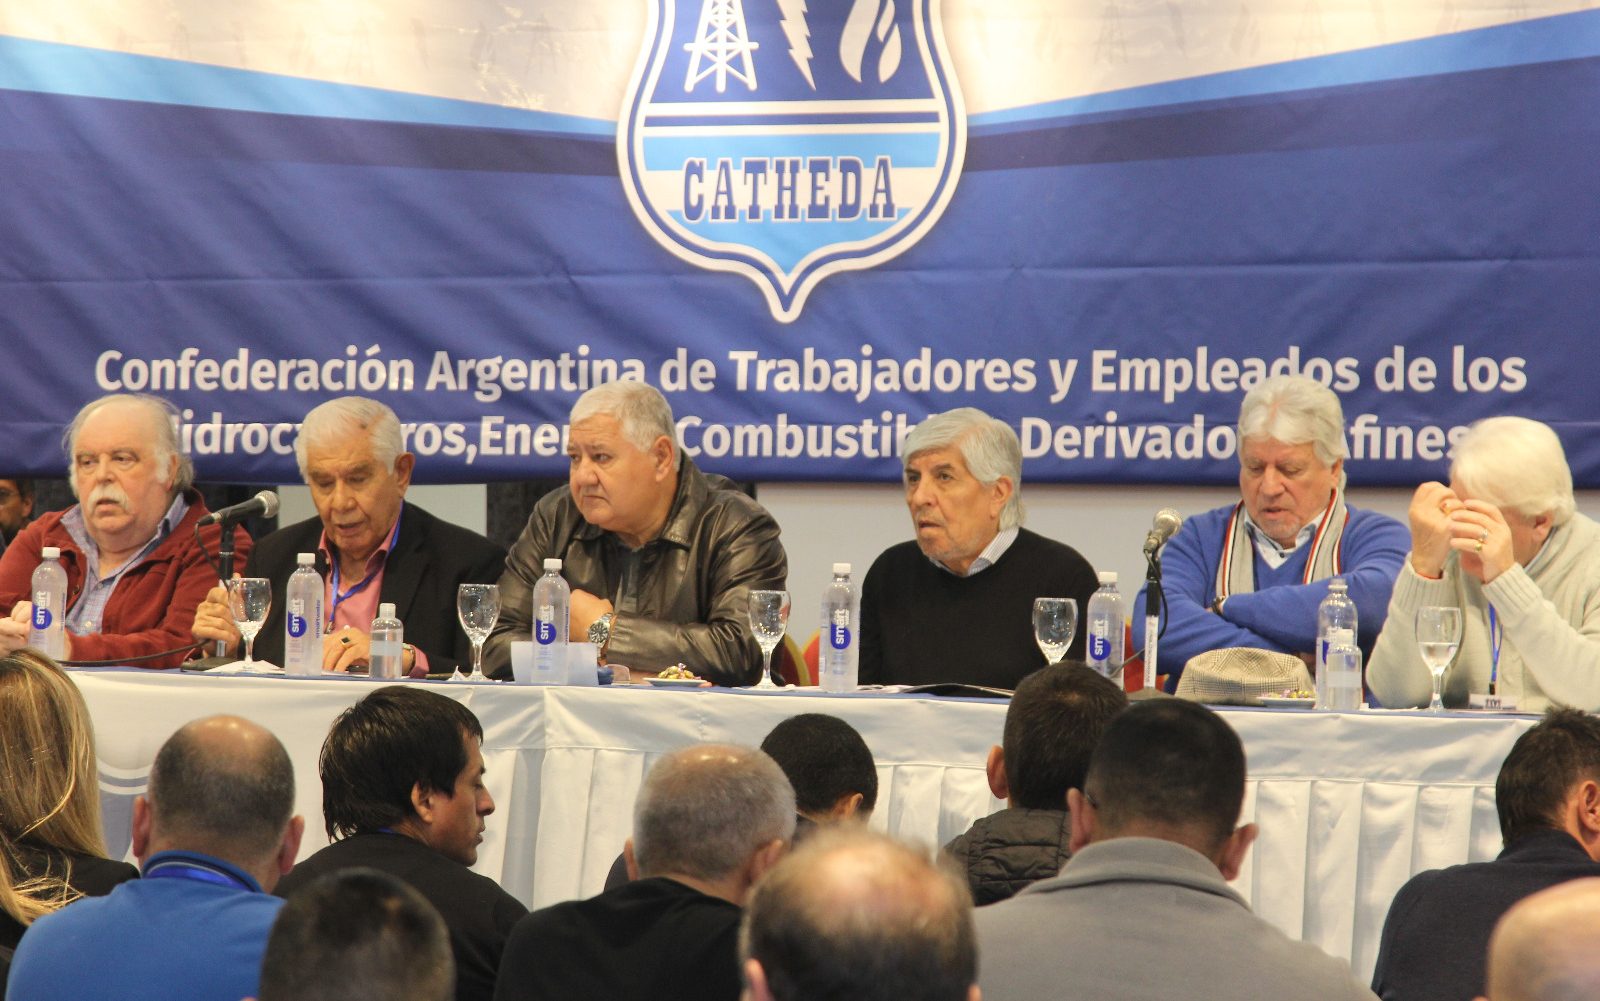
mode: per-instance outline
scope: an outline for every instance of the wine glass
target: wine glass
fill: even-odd
[[[459,585],[457,606],[459,622],[472,645],[473,665],[471,675],[463,676],[458,665],[450,680],[487,681],[481,667],[482,646],[497,621],[500,609],[498,584],[464,583]]]
[[[260,670],[253,660],[253,641],[264,623],[271,605],[271,582],[265,578],[233,578],[226,583],[230,610],[236,625],[245,642],[244,672],[255,672]]]
[[[1076,631],[1078,610],[1076,600],[1071,598],[1051,597],[1040,597],[1035,599],[1033,606],[1033,622],[1035,639],[1048,664],[1054,664],[1060,661],[1070,646]]]
[[[748,615],[750,625],[763,655],[763,667],[761,680],[754,688],[771,690],[781,687],[772,681],[770,668],[773,651],[784,637],[791,606],[789,592],[782,590],[751,590],[749,597]]]
[[[1441,688],[1443,674],[1458,650],[1461,641],[1463,626],[1461,611],[1458,607],[1426,606],[1418,610],[1415,617],[1415,633],[1421,656],[1432,674],[1433,690],[1432,699],[1427,711],[1431,713],[1445,712],[1441,697]]]

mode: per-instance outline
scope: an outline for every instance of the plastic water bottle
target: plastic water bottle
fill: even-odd
[[[58,547],[43,547],[41,562],[32,574],[31,585],[33,608],[29,638],[29,645],[58,660],[65,656],[65,621],[67,586],[67,576],[59,561],[60,551]]]
[[[370,633],[369,677],[376,679],[398,679],[404,675],[403,660],[403,625],[396,615],[395,605],[391,603],[380,603],[377,617],[372,622]]]
[[[824,590],[822,599],[818,670],[822,689],[829,692],[852,692],[858,687],[859,617],[859,597],[850,577],[852,570],[851,563],[833,563],[831,581]]]
[[[570,587],[561,575],[562,560],[548,557],[543,563],[544,573],[535,584],[533,591],[533,636],[534,642],[532,684],[563,684],[566,679],[566,661],[570,619]]]
[[[1117,585],[1119,576],[1114,571],[1101,571],[1098,576],[1100,586],[1091,597],[1087,606],[1086,658],[1088,665],[1103,675],[1115,681],[1121,681],[1124,654],[1126,620],[1124,602]]]
[[[1326,690],[1326,709],[1334,711],[1353,711],[1361,709],[1362,695],[1362,655],[1352,631],[1347,629],[1337,629],[1331,635],[1326,654],[1325,676]]]
[[[299,553],[297,557],[298,566],[288,579],[286,590],[285,638],[285,669],[287,674],[313,676],[320,675],[323,658],[322,643],[325,625],[323,609],[325,590],[323,579],[315,568],[315,554]]]
[[[1319,607],[1317,629],[1316,666],[1314,679],[1318,708],[1328,708],[1328,695],[1326,683],[1326,657],[1332,635],[1335,630],[1348,630],[1352,636],[1358,635],[1356,606],[1347,594],[1347,583],[1343,578],[1335,577],[1329,583],[1328,594]]]

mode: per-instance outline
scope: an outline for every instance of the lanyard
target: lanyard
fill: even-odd
[[[184,879],[253,892],[254,888],[239,878],[230,874],[195,862],[180,860],[163,860],[143,873],[143,879]]]
[[[1503,638],[1503,633],[1498,622],[1497,611],[1491,602],[1488,607],[1489,626],[1491,646],[1491,675],[1489,681],[1489,695],[1497,695],[1498,666]]]
[[[328,611],[327,626],[331,628],[339,605],[345,600],[363,591],[382,570],[386,562],[387,553],[393,551],[400,528],[401,518],[397,516],[395,524],[385,548],[385,560],[381,562],[378,567],[367,574],[362,580],[351,586],[348,591],[340,592],[340,560],[336,558],[331,559],[330,583],[332,594],[331,606]]]

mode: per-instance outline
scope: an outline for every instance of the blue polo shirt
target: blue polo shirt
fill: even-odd
[[[195,852],[162,852],[147,859],[142,878],[121,884],[105,897],[84,898],[38,920],[25,932],[15,954],[6,995],[8,1001],[78,1001],[90,998],[115,998],[119,1001],[235,1001],[258,994],[261,961],[270,929],[284,901],[265,893],[251,876],[227,862]]]

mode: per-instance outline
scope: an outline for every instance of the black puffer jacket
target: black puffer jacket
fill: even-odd
[[[954,839],[945,849],[957,862],[966,874],[976,904],[980,906],[1007,899],[1029,884],[1056,875],[1070,856],[1070,815],[1068,811],[1008,808],[975,822],[967,832]]]

